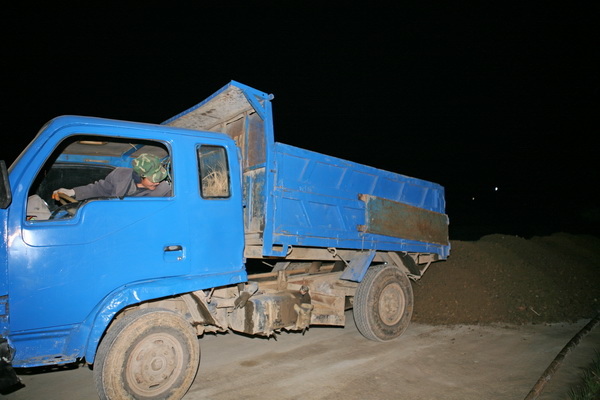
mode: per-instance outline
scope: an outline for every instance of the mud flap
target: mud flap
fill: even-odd
[[[4,390],[21,383],[21,381],[18,377],[11,364],[14,354],[14,350],[10,347],[6,338],[0,338],[0,391],[4,391]]]
[[[295,327],[295,330],[300,330],[303,332],[309,327],[311,319],[312,310],[314,309],[314,305],[307,303],[303,303],[299,305],[294,304],[294,309],[298,314]]]

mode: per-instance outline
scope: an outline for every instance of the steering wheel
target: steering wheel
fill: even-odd
[[[67,204],[68,203],[75,203],[79,201],[76,199],[66,194],[59,191],[60,192],[56,192],[59,198],[59,202],[63,205]]]
[[[61,205],[52,212],[49,219],[55,219],[59,213],[63,212],[67,213],[60,218],[64,218],[68,215],[70,218],[76,214],[76,210],[78,209],[82,202],[66,194],[61,192],[55,193],[58,195]]]
[[[79,200],[58,191],[59,200],[62,204],[53,211],[48,219],[53,219],[57,218],[58,214],[65,213],[58,218],[63,218],[70,217],[74,216],[79,208],[83,205],[91,201],[98,200],[105,200],[119,198],[117,197],[103,196],[99,197],[95,197]]]

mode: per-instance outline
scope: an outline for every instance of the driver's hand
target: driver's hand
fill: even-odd
[[[72,189],[61,188],[56,190],[55,190],[52,195],[52,199],[58,201],[59,199],[58,193],[60,192],[65,194],[71,197],[74,197],[75,195],[75,191]]]

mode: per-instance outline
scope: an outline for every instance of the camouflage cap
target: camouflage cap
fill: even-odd
[[[151,181],[155,183],[160,182],[165,179],[167,175],[167,171],[162,165],[159,158],[155,155],[144,153],[139,156],[132,161],[133,170],[142,177],[146,177]]]

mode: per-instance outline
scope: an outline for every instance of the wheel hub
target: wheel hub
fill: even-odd
[[[179,374],[183,366],[183,349],[180,344],[169,335],[159,334],[154,334],[147,337],[135,346],[131,353],[126,374],[128,383],[135,393],[143,395],[149,395],[156,396],[163,390],[168,389]]]
[[[405,304],[405,298],[401,286],[397,283],[393,283],[388,285],[383,289],[380,297],[379,298],[379,314],[382,321],[389,326],[397,324],[401,319],[404,312]]]

